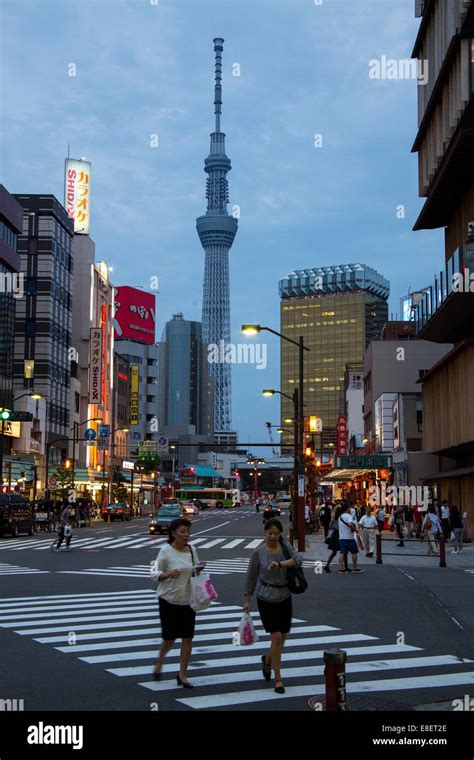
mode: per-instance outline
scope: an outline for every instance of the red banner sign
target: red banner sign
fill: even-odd
[[[347,454],[347,420],[346,416],[341,415],[338,419],[337,428],[337,456],[343,456]]]

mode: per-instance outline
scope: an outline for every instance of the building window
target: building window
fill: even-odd
[[[25,379],[30,379],[34,378],[34,360],[25,360],[24,363],[24,375]]]
[[[25,333],[26,337],[35,337],[36,333],[36,327],[35,320],[31,319],[27,319],[26,321],[25,328]]]
[[[80,409],[80,394],[76,392],[75,393],[75,412],[78,413],[79,413]]]
[[[27,278],[26,293],[27,295],[32,296],[36,296],[37,294],[37,280],[33,278]]]

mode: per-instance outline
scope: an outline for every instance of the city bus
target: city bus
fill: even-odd
[[[175,496],[182,502],[195,500],[204,506],[204,508],[214,507],[221,508],[221,507],[228,508],[240,506],[240,491],[237,489],[213,488],[201,487],[193,485],[188,487],[183,487],[175,491]]]

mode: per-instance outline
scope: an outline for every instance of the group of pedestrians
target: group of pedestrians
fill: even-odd
[[[360,573],[364,571],[358,567],[357,558],[359,551],[359,539],[361,542],[367,557],[373,557],[375,549],[375,536],[379,528],[379,523],[370,506],[364,508],[364,515],[347,502],[342,502],[332,510],[327,531],[325,529],[326,541],[330,554],[324,566],[325,572],[330,573],[330,564],[339,551],[339,573]],[[352,568],[348,567],[348,554],[351,554]]]
[[[428,554],[436,554],[438,547],[438,540],[442,534],[446,542],[452,539],[453,545],[452,553],[457,554],[462,552],[463,544],[464,520],[457,506],[448,504],[447,500],[444,499],[438,512],[434,505],[430,505],[422,523],[422,529],[427,537],[428,545]]]
[[[256,594],[258,611],[265,631],[270,634],[270,649],[261,657],[263,678],[269,682],[274,676],[274,689],[277,694],[284,694],[285,688],[281,673],[281,656],[286,637],[290,631],[292,618],[292,599],[288,584],[287,569],[293,567],[301,567],[303,560],[283,536],[283,527],[278,519],[273,518],[264,523],[265,541],[253,553],[249,564],[244,591],[243,612],[251,613],[252,599]],[[162,674],[164,658],[172,647],[176,639],[181,639],[179,670],[176,674],[177,685],[187,689],[194,688],[187,676],[195,628],[195,612],[191,605],[191,578],[194,574],[199,575],[205,567],[205,563],[200,562],[196,548],[189,545],[191,522],[185,518],[178,518],[170,524],[168,544],[158,554],[152,576],[158,582],[157,593],[162,632],[162,641],[153,672],[154,679],[159,680]]]

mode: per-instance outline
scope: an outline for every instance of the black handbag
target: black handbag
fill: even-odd
[[[292,566],[294,567],[283,568],[286,570],[287,578],[287,583],[289,591],[293,594],[299,594],[304,593],[308,587],[308,583],[306,579],[302,568],[298,566]],[[281,542],[282,551],[286,559],[292,559],[292,558],[287,548],[283,542]]]

